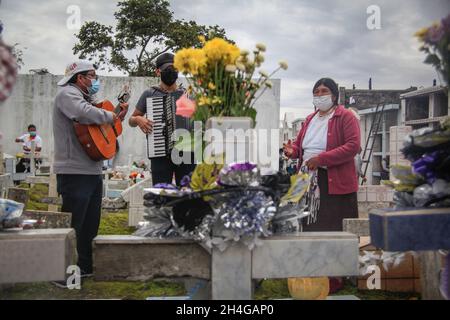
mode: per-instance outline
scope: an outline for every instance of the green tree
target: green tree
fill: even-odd
[[[208,39],[212,37],[219,37],[226,38],[225,30],[216,25],[212,26],[199,25],[195,21],[175,20],[169,2],[165,0],[127,0],[118,3],[118,9],[114,14],[117,24],[115,30],[110,26],[103,25],[94,21],[86,22],[76,36],[78,40],[72,51],[82,59],[88,59],[98,64],[103,69],[114,67],[133,76],[151,76],[155,75],[154,61],[160,54],[171,51],[175,51],[185,47],[200,46],[199,36],[201,35]]]

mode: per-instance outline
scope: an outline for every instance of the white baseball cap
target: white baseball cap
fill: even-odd
[[[84,60],[81,60],[71,63],[66,67],[64,77],[57,83],[59,86],[63,86],[67,84],[70,79],[75,75],[81,72],[94,70],[98,69],[96,65],[88,61]]]

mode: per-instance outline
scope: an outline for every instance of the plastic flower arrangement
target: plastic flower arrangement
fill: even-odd
[[[423,44],[420,49],[427,54],[427,59],[423,62],[433,65],[443,78],[444,82],[448,85],[450,84],[450,14],[439,23],[435,23],[430,27],[419,30],[415,35]]]
[[[291,178],[278,175],[262,176],[256,165],[252,163],[236,163],[225,166],[212,162],[212,164],[204,163],[198,165],[191,176],[187,176],[182,182],[183,188],[179,189],[171,185],[161,184],[146,190],[144,205],[146,209],[145,221],[134,235],[143,237],[158,238],[177,237],[181,236],[199,241],[210,248],[215,247],[223,251],[236,242],[244,243],[250,251],[261,243],[260,238],[276,233],[281,234],[299,231],[299,221],[310,214],[305,212],[306,196],[310,179],[308,175],[301,175]]]
[[[251,117],[255,121],[257,112],[254,106],[256,101],[261,97],[265,90],[273,86],[270,78],[281,69],[287,70],[288,66],[285,61],[279,62],[279,66],[271,75],[259,69],[265,59],[263,54],[266,50],[265,44],[257,44],[252,56],[248,51],[241,50],[235,45],[221,38],[214,38],[208,41],[201,37],[200,39],[203,44],[203,48],[186,48],[177,52],[175,56],[174,67],[185,76],[189,83],[188,93],[197,103],[189,105],[185,103],[178,104],[177,114],[187,117],[191,117],[194,121],[201,121],[205,123],[210,117],[235,116]]]

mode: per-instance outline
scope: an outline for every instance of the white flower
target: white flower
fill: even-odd
[[[257,55],[255,58],[255,62],[260,65],[261,64],[265,61],[265,57],[261,54]]]
[[[270,78],[269,77],[268,73],[262,70],[260,70],[259,73],[262,77],[266,78]]]
[[[265,86],[271,89],[273,87],[273,83],[270,81],[266,81],[265,84]]]
[[[226,72],[232,73],[236,72],[237,68],[235,65],[230,65],[232,64],[228,65],[225,68]]]
[[[259,51],[264,52],[266,51],[266,46],[264,44],[260,43],[259,43],[255,45],[257,46],[256,47]]]
[[[280,67],[284,70],[287,70],[288,68],[288,63],[285,61],[280,61],[279,63]]]
[[[236,66],[238,70],[245,72],[246,70],[246,68],[244,64],[239,62],[236,62]]]
[[[241,56],[245,57],[249,55],[251,53],[247,50],[241,50]]]

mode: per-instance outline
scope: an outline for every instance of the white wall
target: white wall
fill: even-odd
[[[43,154],[47,155],[52,159],[53,149],[52,122],[52,112],[54,100],[57,90],[57,83],[63,76],[43,75],[20,75],[12,95],[0,108],[0,130],[3,134],[3,152],[13,155],[21,151],[21,145],[14,143],[14,139],[26,131],[28,124],[32,123],[37,126],[38,134],[43,138]],[[145,137],[139,129],[130,128],[127,123],[129,117],[132,113],[139,97],[145,89],[157,84],[158,80],[154,78],[120,77],[101,77],[102,89],[97,96],[116,102],[116,98],[124,84],[130,83],[132,94],[130,102],[130,111],[127,117],[123,135],[119,139],[121,150],[118,157],[117,164],[124,165],[128,163],[128,157],[132,154],[132,160],[141,160],[146,159],[146,148]],[[280,113],[280,80],[273,80],[274,85],[272,90],[267,90],[256,106],[258,111],[257,120],[257,128],[278,129]]]

